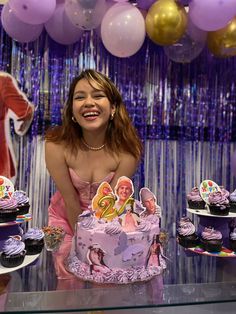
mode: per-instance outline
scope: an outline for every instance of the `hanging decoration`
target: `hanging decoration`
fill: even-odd
[[[157,51],[162,46],[171,61],[178,63],[189,63],[199,56],[206,46],[214,57],[227,57],[234,56],[233,48],[236,44],[236,39],[230,35],[229,24],[233,29],[236,4],[236,0],[209,1],[201,0],[105,0],[41,0],[10,0],[3,5],[1,21],[5,31],[14,40],[20,43],[28,43],[37,40],[43,33],[44,29],[54,42],[65,46],[74,44],[80,40],[82,31],[95,31],[100,37],[104,46],[111,55],[120,58],[129,58],[142,49],[146,37],[150,38],[156,46]],[[227,27],[226,43],[219,43],[219,34],[211,32],[219,31],[222,35]],[[207,34],[209,39],[207,46],[205,41]],[[227,43],[230,36],[230,44]]]

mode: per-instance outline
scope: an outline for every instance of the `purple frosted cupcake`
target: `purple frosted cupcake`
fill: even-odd
[[[230,231],[229,239],[230,245],[230,249],[235,252],[236,252],[236,229],[235,227],[231,233]]]
[[[25,192],[20,190],[16,190],[13,194],[13,198],[17,201],[17,205],[19,210],[18,215],[23,215],[28,213],[30,208],[29,199]]]
[[[199,239],[196,233],[196,231],[195,227],[189,217],[182,217],[180,220],[177,230],[177,237],[179,244],[186,248],[194,247],[199,243]]]
[[[213,192],[209,194],[208,199],[210,213],[213,215],[226,216],[229,214],[229,201],[227,197],[220,191],[216,191],[218,192]]]
[[[26,254],[29,255],[39,254],[42,250],[44,246],[44,233],[41,229],[35,228],[31,228],[23,235],[23,239],[25,244],[26,252]]]
[[[198,187],[194,187],[191,191],[191,192],[187,194],[187,200],[189,208],[194,209],[205,209],[205,202],[202,198],[200,194],[199,188]]]
[[[0,201],[0,223],[8,222],[11,221],[15,221],[19,211],[17,205],[17,201],[13,198],[1,198]]]
[[[9,268],[18,266],[22,264],[24,260],[26,252],[25,249],[25,244],[20,239],[20,237],[16,238],[15,237],[11,237],[7,240],[6,240],[4,244],[2,253],[0,257],[0,261],[3,266]]]
[[[222,233],[219,231],[211,227],[205,227],[201,235],[201,242],[205,251],[212,252],[220,252],[222,248],[223,241],[222,240]]]
[[[230,194],[229,199],[230,212],[232,212],[236,213],[236,190],[235,190]]]

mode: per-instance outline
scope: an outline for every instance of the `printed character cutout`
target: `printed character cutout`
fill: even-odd
[[[148,188],[144,187],[145,188],[141,188],[139,194],[141,203],[144,208],[143,212],[140,213],[140,217],[146,217],[150,215],[156,214],[160,219],[161,215],[161,209],[159,205],[157,205],[157,201],[156,197],[153,192],[151,192]]]
[[[135,213],[134,212],[133,206],[134,202],[134,198],[133,201],[133,202],[126,205],[125,208],[125,214],[121,216],[122,222],[122,226],[124,231],[127,232],[131,232],[135,231],[138,225],[139,221],[139,216]]]
[[[160,259],[161,256],[163,256],[163,249],[159,240],[159,235],[154,235],[152,243],[149,249],[146,266],[148,267],[151,266],[161,266]]]
[[[10,128],[10,119],[12,119],[14,123],[14,128],[16,133],[21,136],[25,134],[29,127],[32,121],[33,117],[34,107],[29,101],[24,93],[18,88],[16,80],[9,74],[4,72],[0,72],[0,139],[1,154],[0,155],[0,175],[4,176],[10,179],[14,182],[16,178],[17,174],[17,164],[13,148],[11,135]]]
[[[106,273],[111,270],[105,265],[103,258],[104,260],[104,256],[106,253],[100,246],[99,244],[94,244],[88,247],[87,258],[88,261],[90,266],[90,273],[92,274],[93,271],[99,272]]]
[[[131,196],[132,196],[134,192],[134,188],[132,180],[125,176],[123,176],[119,178],[115,187],[115,194],[117,197],[117,199],[115,203],[115,208],[117,212],[118,216],[120,216],[125,210],[125,206],[129,203],[130,203]]]

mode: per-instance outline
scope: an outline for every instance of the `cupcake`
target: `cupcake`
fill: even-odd
[[[230,193],[229,191],[224,188],[224,186],[219,186],[220,188],[220,190],[224,196],[228,199],[229,199]]]
[[[223,242],[222,239],[222,233],[219,231],[211,227],[205,227],[201,234],[201,242],[204,250],[210,252],[220,252],[222,247]]]
[[[1,198],[0,201],[0,223],[8,222],[11,221],[15,221],[19,211],[17,206],[17,202],[14,198],[10,198],[6,197],[7,198]]]
[[[182,217],[180,220],[177,230],[177,237],[179,244],[186,248],[189,248],[194,247],[199,243],[199,239],[196,233],[196,230],[194,225],[190,219],[189,217]]]
[[[39,254],[42,250],[44,246],[44,234],[42,230],[37,228],[31,228],[23,235],[23,239],[25,244],[26,254],[29,255]]]
[[[6,240],[4,244],[2,253],[0,256],[0,261],[2,265],[3,266],[9,268],[18,266],[22,264],[24,260],[26,252],[25,250],[25,246],[24,242],[21,241],[21,236],[16,236],[18,237],[11,237],[7,240]]]
[[[187,200],[189,208],[194,209],[205,209],[205,202],[202,198],[200,194],[199,188],[198,187],[194,187],[188,195],[187,193]]]
[[[230,231],[229,239],[230,249],[235,252],[236,252],[236,229],[235,227],[231,233]]]
[[[25,192],[20,190],[16,190],[13,194],[13,198],[17,201],[17,205],[19,210],[18,215],[23,215],[28,213],[30,208],[29,199]]]
[[[236,213],[236,189],[230,194],[229,199],[230,212],[232,212]]]
[[[229,201],[227,197],[220,191],[216,191],[209,194],[208,199],[210,213],[213,215],[226,216],[229,214]]]

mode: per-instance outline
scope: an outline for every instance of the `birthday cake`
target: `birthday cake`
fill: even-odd
[[[166,268],[165,258],[163,252],[163,247],[160,238],[160,221],[161,209],[157,204],[155,195],[147,188],[142,188],[139,193],[140,197],[140,201],[136,200],[132,197],[134,189],[132,181],[126,177],[120,177],[115,188],[115,194],[107,182],[103,182],[99,187],[97,193],[92,201],[92,208],[82,213],[79,217],[74,238],[72,251],[67,262],[67,269],[81,279],[101,283],[114,283],[121,284],[139,281],[146,281],[159,274]]]

